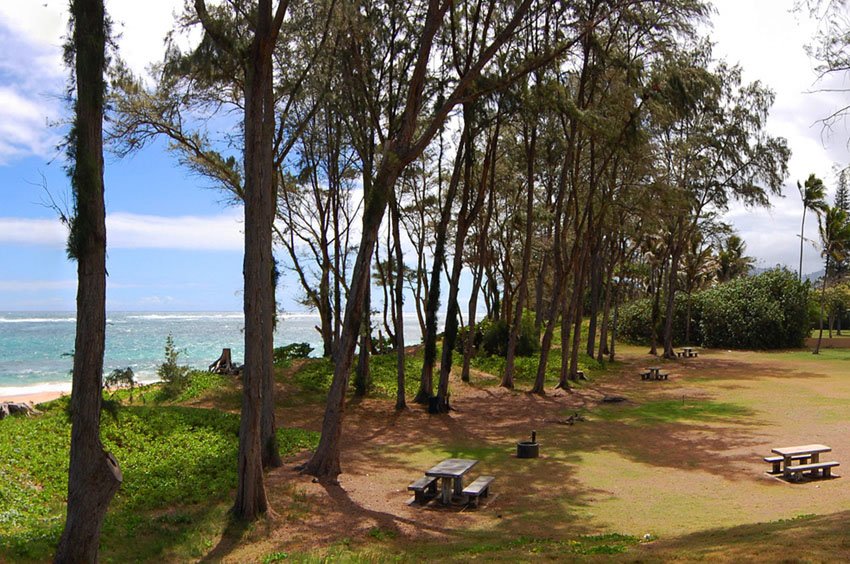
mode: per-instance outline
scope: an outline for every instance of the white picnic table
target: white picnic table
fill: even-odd
[[[794,456],[807,455],[810,457],[810,463],[814,464],[819,462],[819,454],[832,451],[831,447],[821,444],[809,444],[786,447],[779,447],[771,449],[772,452],[783,457],[782,470],[785,476],[790,475],[790,469],[792,466]]]

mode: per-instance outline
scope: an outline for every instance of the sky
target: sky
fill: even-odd
[[[0,310],[74,310],[76,280],[75,264],[67,260],[65,249],[66,233],[50,203],[67,208],[69,188],[60,144],[68,75],[60,57],[67,24],[67,0],[29,0],[22,2],[0,1],[0,102],[0,265]],[[125,160],[106,156],[108,271],[107,308],[113,311],[239,311],[242,306],[242,210],[228,204],[222,194],[175,164],[163,143],[155,143]],[[836,84],[818,83],[814,65],[803,49],[816,29],[803,15],[790,11],[794,0],[716,0],[709,36],[715,43],[715,54],[743,67],[745,81],[759,80],[773,89],[777,97],[767,124],[769,133],[787,138],[792,154],[782,198],[775,198],[771,209],[748,209],[735,205],[726,216],[746,241],[748,254],[762,267],[785,265],[795,271],[798,265],[801,206],[796,184],[813,172],[827,182],[830,196],[834,193],[834,166],[850,164],[847,130],[842,126],[827,135],[818,121],[842,105],[845,94],[815,91]],[[176,0],[106,1],[122,58],[138,73],[162,56],[164,37],[173,25],[173,11],[184,3]],[[278,291],[284,311],[299,311],[297,282],[289,277]],[[822,268],[816,248],[806,244],[803,272],[813,272]],[[807,218],[806,239],[817,239],[816,220]]]

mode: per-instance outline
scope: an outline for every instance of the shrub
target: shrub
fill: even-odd
[[[163,397],[168,398],[173,398],[180,394],[189,384],[189,377],[190,367],[178,365],[178,358],[181,353],[175,346],[173,337],[170,333],[167,337],[165,347],[165,362],[161,364],[157,370],[157,374],[163,383],[162,390]]]
[[[129,391],[129,398],[131,402],[133,399],[133,393],[137,382],[134,380],[134,372],[131,367],[128,367],[123,369],[115,369],[108,375],[104,379],[104,383],[107,389],[118,388],[127,388]]]
[[[510,328],[504,320],[495,320],[485,319],[477,326],[482,334],[481,345],[486,354],[506,357],[510,332]],[[534,322],[534,312],[524,309],[520,325],[520,329],[515,352],[516,356],[530,356],[539,351],[540,345],[539,340],[540,336]]]
[[[284,365],[290,360],[298,358],[307,358],[313,350],[313,347],[307,343],[303,342],[299,343],[292,343],[288,345],[274,348],[274,365]]]
[[[785,269],[774,269],[756,276],[736,279],[726,284],[711,289],[701,294],[703,345],[710,347],[767,349],[799,347],[808,332],[808,283],[800,283],[796,275]]]
[[[797,276],[785,269],[774,269],[756,276],[739,278],[691,296],[691,342],[709,347],[756,349],[788,348],[800,346],[807,333],[808,323],[807,284],[798,283]],[[622,306],[619,313],[618,334],[623,340],[644,344],[650,341],[651,299],[642,299]],[[674,311],[674,342],[684,343],[687,308],[687,296],[680,292],[676,297]],[[660,340],[662,334],[664,316],[662,311],[657,329]]]

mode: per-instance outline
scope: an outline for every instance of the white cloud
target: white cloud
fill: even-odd
[[[107,230],[108,246],[115,248],[155,248],[164,249],[238,251],[243,248],[244,238],[241,232],[240,216],[236,214],[224,214],[206,217],[192,216],[168,217],[122,213],[115,213],[107,216]]]
[[[57,219],[4,218],[0,218],[0,244],[9,244],[32,245],[56,247],[64,247],[67,241],[67,228]]]
[[[118,212],[107,216],[107,240],[109,249],[164,249],[210,251],[238,251],[243,248],[244,240],[241,229],[241,216],[237,213],[229,213],[212,216],[190,216],[168,217]],[[67,229],[57,220],[17,218],[0,218],[0,244],[36,245],[62,248],[66,245]]]
[[[31,155],[49,158],[55,156],[55,147],[62,134],[48,123],[57,122],[66,111],[62,101],[67,82],[68,72],[62,60],[62,48],[67,36],[68,4],[67,0],[0,1],[0,53],[5,53],[0,59],[0,166]],[[143,2],[115,0],[107,3],[107,11],[113,21],[113,35],[119,47],[120,55],[136,73],[141,74],[150,63],[160,61],[164,52],[164,38],[173,25],[173,13],[182,4],[173,0],[147,0]],[[196,31],[190,40],[197,41],[199,36]]]
[[[736,203],[724,217],[737,228],[746,242],[748,254],[756,258],[761,266],[785,265],[797,270],[800,250],[800,223],[803,212],[795,182],[803,182],[812,172],[824,180],[831,196],[834,192],[835,179],[832,170],[835,163],[848,164],[847,139],[849,129],[841,122],[830,132],[824,130],[821,120],[846,103],[846,93],[822,91],[837,87],[846,87],[843,77],[828,77],[819,82],[815,67],[817,63],[806,54],[805,45],[811,42],[817,26],[805,13],[792,11],[794,0],[775,0],[771,2],[741,2],[737,0],[715,0],[714,4],[718,11],[709,37],[716,43],[715,54],[732,63],[741,63],[746,82],[758,80],[775,91],[776,98],[767,123],[767,130],[773,135],[785,137],[792,152],[782,198],[772,198],[772,209],[747,209]],[[818,252],[805,242],[803,271],[815,271],[822,268]],[[807,214],[805,238],[817,239],[817,220],[812,214]],[[759,29],[754,35],[754,24]]]

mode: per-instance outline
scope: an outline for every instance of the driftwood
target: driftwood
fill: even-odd
[[[626,398],[622,396],[607,396],[607,395],[603,397],[601,401],[605,403],[618,403],[627,401],[627,398]]]
[[[572,425],[578,422],[582,422],[587,421],[585,417],[576,412],[572,415],[571,415],[565,419],[552,420],[552,422],[559,424],[566,425]]]
[[[236,375],[240,374],[242,369],[241,365],[237,365],[232,362],[231,352],[231,348],[224,348],[219,358],[211,364],[209,366],[208,371],[215,374],[232,375]]]
[[[30,416],[42,414],[29,404],[21,402],[2,402],[0,405],[0,420],[4,419],[6,416],[17,415]]]

